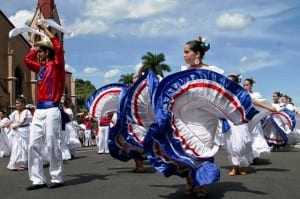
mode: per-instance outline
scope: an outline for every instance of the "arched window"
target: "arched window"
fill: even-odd
[[[17,96],[23,94],[24,77],[24,75],[23,71],[19,68],[21,67],[16,67],[15,72],[16,81],[15,84],[15,95]]]
[[[65,92],[63,93],[67,96],[69,96],[69,91],[67,87],[65,87]]]

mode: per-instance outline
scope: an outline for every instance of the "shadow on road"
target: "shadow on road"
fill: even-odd
[[[65,185],[68,186],[70,186],[75,185],[88,183],[95,180],[108,180],[107,176],[112,176],[110,175],[102,175],[90,173],[79,173],[81,174],[72,175],[68,175],[68,177],[70,177],[75,178],[70,180],[65,181]]]
[[[238,182],[218,182],[207,187],[208,191],[208,197],[206,198],[213,199],[219,199],[224,197],[226,192],[241,192],[254,194],[264,196],[268,195],[268,193],[263,192],[249,189],[242,184],[244,183]],[[189,196],[185,196],[184,194],[185,186],[184,184],[178,185],[174,185],[170,186],[160,184],[162,185],[149,185],[149,186],[161,188],[162,187],[171,188],[177,191],[168,195],[160,195],[161,198],[176,199],[188,198],[192,198],[196,197],[196,193],[193,194],[195,195]]]
[[[131,167],[116,167],[112,168],[113,167],[109,168],[108,169],[108,170],[112,170],[116,172],[117,173],[134,173],[133,170],[135,168]],[[140,174],[146,173],[144,174],[156,173],[157,171],[152,167],[144,167],[144,172],[143,172]]]

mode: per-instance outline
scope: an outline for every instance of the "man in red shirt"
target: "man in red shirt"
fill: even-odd
[[[29,142],[29,146],[28,169],[29,177],[33,184],[26,188],[28,190],[32,190],[47,187],[47,183],[43,170],[43,149],[47,148],[50,161],[49,164],[49,170],[51,178],[51,182],[48,186],[50,188],[56,188],[64,185],[63,163],[62,154],[60,146],[60,138],[62,130],[62,126],[61,111],[59,107],[59,104],[64,91],[65,79],[65,64],[63,47],[61,43],[47,28],[42,22],[37,22],[37,26],[49,37],[48,40],[43,40],[34,44],[34,46],[24,58],[25,63],[30,70],[38,74],[37,87],[37,104],[34,116],[33,117]]]
[[[92,141],[92,130],[91,132],[92,126],[92,120],[91,116],[87,115],[85,118],[84,123],[86,127],[85,131],[84,134],[85,132],[84,146],[86,146],[86,147],[91,145]]]
[[[98,154],[107,153],[109,153],[108,142],[109,126],[114,113],[114,111],[110,111],[105,114],[105,117],[103,117],[99,118],[98,123],[98,127],[99,131],[98,134]]]

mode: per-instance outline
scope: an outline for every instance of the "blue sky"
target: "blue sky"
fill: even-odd
[[[262,96],[270,101],[274,91],[280,91],[291,96],[296,106],[300,107],[300,65],[300,21],[300,0],[292,0],[277,1],[271,0],[159,0],[56,0],[56,6],[63,26],[75,32],[72,37],[65,37],[65,46],[67,67],[74,77],[89,81],[98,88],[108,83],[118,82],[121,74],[136,72],[141,64],[141,57],[148,52],[165,54],[166,59],[165,63],[171,66],[172,72],[179,71],[181,66],[185,64],[183,57],[183,46],[185,42],[196,38],[200,35],[206,38],[212,47],[206,54],[204,62],[211,65],[216,65],[225,70],[225,75],[240,73],[244,79],[250,77],[255,78],[254,90],[260,92]],[[0,8],[17,28],[23,25],[27,19],[31,19],[36,8],[37,1],[1,0]]]

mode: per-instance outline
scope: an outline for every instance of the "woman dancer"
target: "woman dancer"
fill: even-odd
[[[114,127],[110,129],[109,138],[109,149],[112,156],[122,161],[128,161],[134,159],[135,163],[135,167],[132,172],[139,173],[144,172],[144,161],[146,158],[143,143],[146,135],[151,124],[156,121],[155,115],[152,106],[152,97],[154,92],[158,84],[159,80],[157,76],[151,71],[150,72],[143,74],[126,92],[122,98],[119,103],[119,108],[117,116],[118,118],[117,123]]]
[[[0,110],[0,158],[4,157],[5,156],[9,156],[11,151],[11,145],[7,135],[8,128],[10,124],[10,120],[6,117],[5,118],[5,113],[7,113],[3,110]]]
[[[203,58],[205,54],[210,48],[210,44],[206,43],[204,39],[201,37],[199,37],[198,40],[192,40],[186,43],[184,47],[184,58],[185,62],[189,65],[187,69],[196,69],[194,68],[202,69],[211,70],[221,74],[223,74],[223,70],[215,66],[208,65],[204,63],[203,62]],[[191,195],[193,191],[195,185],[190,177],[186,177],[186,189],[185,194],[187,195]],[[200,186],[197,191],[197,195],[200,197],[205,197],[207,194],[206,188],[204,186]],[[214,126],[217,127],[217,123],[214,124]]]
[[[30,111],[26,109],[25,108],[25,99],[23,96],[19,96],[16,100],[16,110],[12,112],[10,116],[9,116],[11,124],[10,124],[12,136],[13,136],[12,142],[12,146],[10,160],[7,167],[10,170],[14,170],[21,171],[27,169],[28,165],[28,152],[29,136],[30,130],[29,126],[32,119],[32,116]]]
[[[69,105],[65,104],[63,107],[63,109],[66,114],[68,122],[65,125],[65,130],[62,131],[62,144],[61,142],[62,150],[62,156],[64,160],[71,160],[75,158],[76,149],[77,151],[81,146],[80,140],[79,139],[77,133],[76,125],[73,120],[73,112]]]
[[[132,87],[128,89],[126,97],[126,102],[124,105],[124,112],[123,117],[125,118],[123,122],[124,130],[122,134],[128,144],[134,147],[129,147],[134,159],[135,163],[135,167],[133,171],[136,173],[140,173],[144,172],[144,161],[146,158],[143,143],[146,135],[151,124],[156,121],[156,119],[152,105],[152,97],[159,82],[159,77],[151,71],[144,74],[138,78],[134,80]]]
[[[297,110],[295,106],[292,101],[292,98],[291,97],[287,95],[284,95],[281,97],[282,105],[283,106],[291,111],[295,113],[297,112]]]
[[[276,152],[280,150],[280,148],[296,142],[296,135],[297,137],[296,131],[293,131],[295,126],[296,122],[295,112],[291,109],[291,106],[287,106],[286,101],[288,98],[287,94],[282,96],[280,92],[274,92],[273,95],[273,101],[272,106],[276,107],[276,109],[284,109],[280,112],[271,114],[266,117],[263,121],[262,125],[264,136],[269,146],[272,147],[272,152]],[[281,98],[283,102],[284,103],[280,103],[279,99]]]
[[[278,109],[283,105],[280,100],[282,96],[283,95],[279,92],[273,92],[272,98],[273,100],[272,106],[276,107]]]
[[[193,40],[186,43],[184,47],[184,58],[188,66],[188,70],[175,73],[164,78],[159,84],[154,97],[154,106],[157,122],[151,125],[144,142],[147,157],[155,168],[166,176],[175,174],[186,178],[186,187],[185,194],[189,195],[193,194],[194,188],[197,185],[196,193],[198,198],[207,196],[207,191],[205,186],[219,180],[220,175],[220,171],[214,163],[214,156],[220,147],[214,142],[219,117],[223,117],[230,120],[235,124],[246,122],[254,116],[257,112],[252,106],[250,97],[244,89],[220,74],[223,70],[215,66],[207,65],[202,61],[206,51],[209,49],[209,45],[201,37],[197,40]]]
[[[250,132],[252,133],[253,137],[252,147],[254,159],[253,160],[253,164],[257,164],[260,157],[265,156],[270,154],[271,149],[268,145],[266,139],[264,138],[262,126],[260,121],[256,122],[251,128],[250,126]],[[255,82],[252,78],[246,78],[243,83],[243,87],[248,91],[252,99],[253,103],[256,107],[261,108],[260,110],[264,116],[264,117],[260,118],[262,119],[268,115],[271,113],[269,112],[276,112],[281,110],[279,109],[275,109],[277,108],[263,101],[263,99],[260,94],[261,93],[255,92],[253,90],[253,86]]]
[[[252,137],[248,129],[248,124],[245,124],[235,125],[230,121],[226,120],[229,126],[228,127],[225,131],[226,132],[222,132],[222,136],[224,140],[225,147],[229,161],[233,166],[232,170],[228,173],[229,176],[233,176],[237,174],[246,175],[247,173],[247,168],[252,162],[253,160],[252,149],[251,143],[252,145]],[[238,84],[241,82],[240,75],[229,75],[228,78],[229,79],[237,83]],[[220,129],[224,129],[226,128],[222,128]]]

